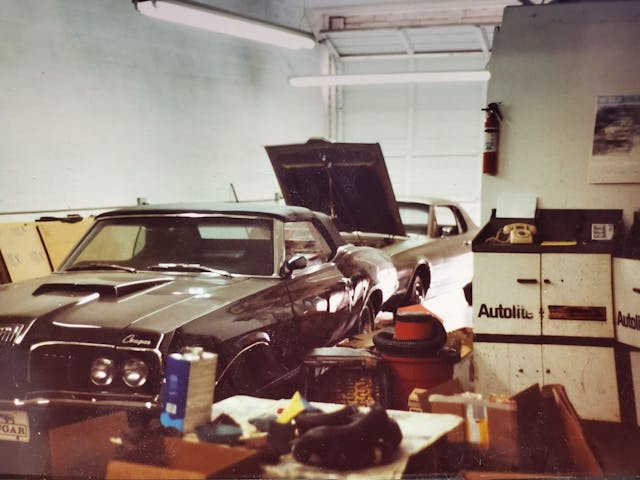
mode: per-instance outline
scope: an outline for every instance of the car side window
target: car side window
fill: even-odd
[[[314,225],[310,222],[284,222],[285,256],[286,260],[291,259],[294,255],[303,254],[307,259],[308,265],[312,265],[327,262],[331,253],[331,249],[326,241]]]
[[[448,236],[457,235],[466,232],[466,225],[462,219],[461,215],[458,209],[453,206],[445,205],[439,205],[435,207],[436,236]]]

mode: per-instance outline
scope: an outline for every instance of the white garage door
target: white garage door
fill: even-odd
[[[395,191],[397,197],[422,195],[448,198],[459,202],[465,206],[475,218],[480,196],[480,172],[484,114],[481,110],[486,103],[486,83],[467,83],[353,86],[341,87],[337,117],[336,133],[338,141],[377,142],[381,144]]]

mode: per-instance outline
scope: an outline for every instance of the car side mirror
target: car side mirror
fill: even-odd
[[[301,254],[295,255],[285,263],[285,272],[288,274],[296,270],[303,269],[307,266],[307,258]]]
[[[441,228],[441,235],[442,237],[446,237],[458,234],[456,226],[444,226],[442,227]]]

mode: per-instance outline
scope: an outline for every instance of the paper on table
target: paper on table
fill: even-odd
[[[501,218],[534,218],[537,205],[537,198],[535,195],[527,194],[504,194],[499,196],[497,202],[496,217]]]

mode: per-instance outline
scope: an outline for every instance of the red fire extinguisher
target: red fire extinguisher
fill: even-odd
[[[498,147],[500,123],[502,117],[497,103],[489,103],[487,107],[481,110],[487,112],[484,125],[485,138],[482,165],[482,174],[496,175],[497,171],[498,157]]]

